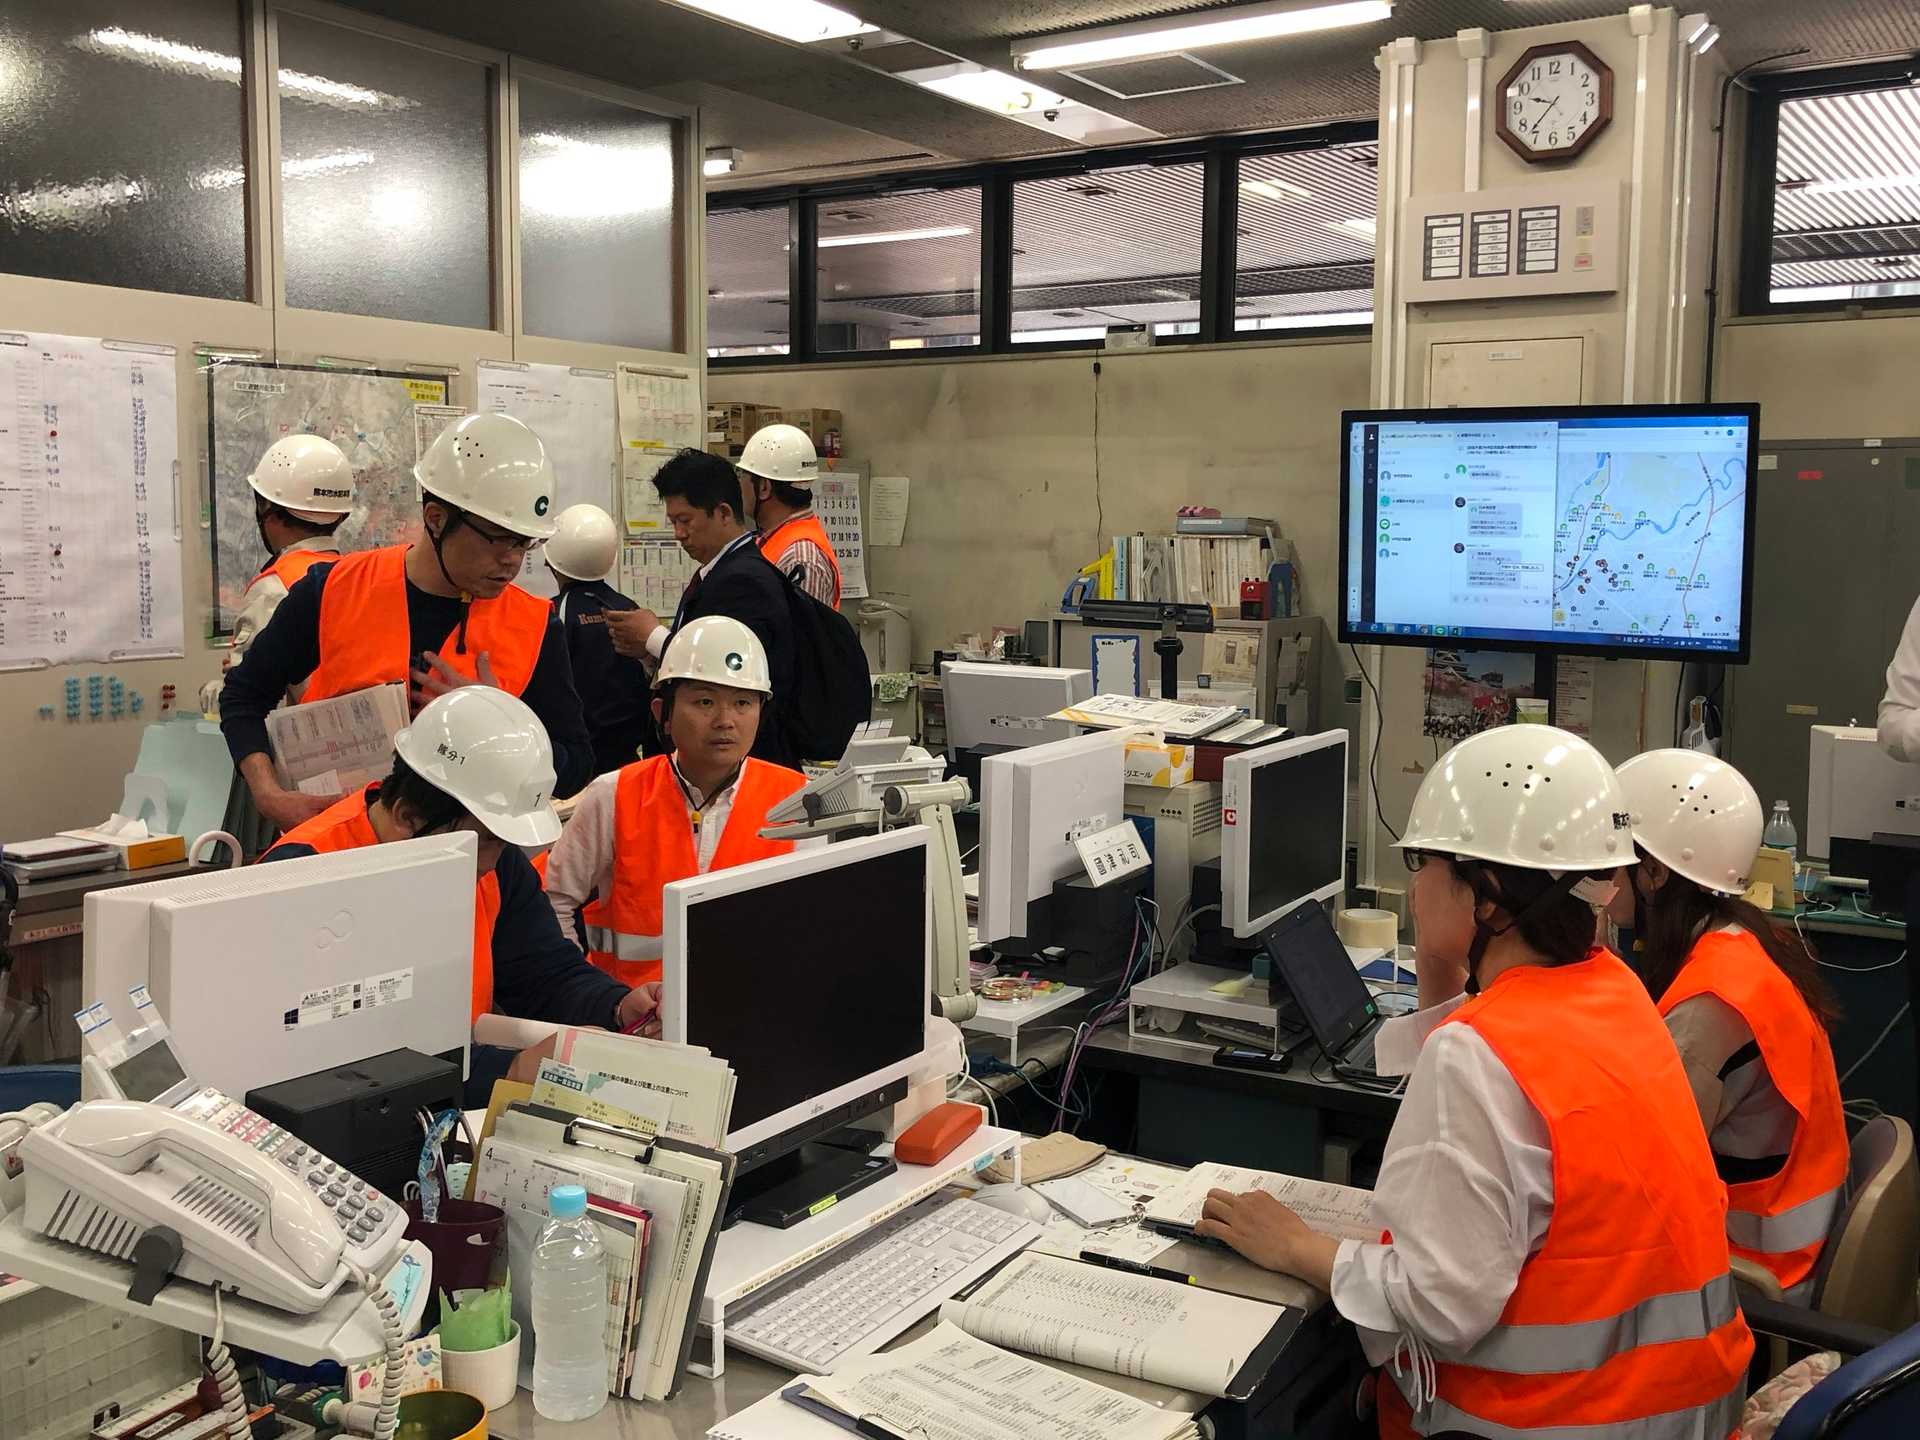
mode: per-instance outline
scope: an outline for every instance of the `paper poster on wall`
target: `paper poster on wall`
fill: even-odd
[[[1508,722],[1512,719],[1515,699],[1534,698],[1534,667],[1531,655],[1487,650],[1436,650],[1428,650],[1422,735],[1445,741],[1455,741]]]
[[[184,652],[181,542],[178,518],[178,416],[175,349],[171,346],[38,333],[0,333],[0,669],[38,668],[59,663],[181,656]]]
[[[1557,660],[1555,680],[1555,722],[1559,727],[1582,737],[1590,737],[1593,723],[1595,683],[1599,661],[1592,657],[1564,657]]]
[[[1136,634],[1096,634],[1091,637],[1092,675],[1093,693],[1139,696],[1141,692],[1140,653],[1140,636]]]
[[[439,404],[419,404],[414,407],[415,424],[416,462],[425,455],[433,443],[444,430],[468,413],[464,406]]]
[[[670,624],[675,614],[681,595],[698,567],[677,543],[668,538],[650,538],[623,545],[617,589]]]
[[[614,376],[611,371],[482,359],[476,366],[477,410],[508,414],[528,425],[542,440],[555,473],[555,489],[549,514],[554,517],[573,504],[589,503],[615,514],[618,455]],[[558,587],[538,551],[528,553],[518,582],[522,588],[551,599]]]
[[[687,447],[699,447],[704,441],[704,413],[697,376],[685,370],[622,364],[617,368],[619,431],[622,448],[678,450]]]
[[[623,512],[627,534],[634,539],[654,535],[671,536],[671,525],[666,516],[665,504],[651,482],[656,474],[678,452],[662,450],[626,450],[621,454]]]
[[[208,366],[214,601],[213,634],[230,635],[246,588],[266,559],[259,536],[247,476],[270,444],[291,434],[312,433],[330,440],[342,450],[355,474],[355,509],[335,536],[343,553],[410,541],[419,533],[421,506],[413,468],[420,454],[421,406],[458,410],[448,405],[448,381],[440,376],[233,361]]]
[[[820,475],[813,487],[815,513],[828,535],[841,569],[843,600],[865,598],[869,593],[865,567],[859,474],[848,471]]]
[[[908,516],[911,478],[903,476],[876,476],[871,482],[868,521],[868,540],[875,547],[896,547],[902,544]]]

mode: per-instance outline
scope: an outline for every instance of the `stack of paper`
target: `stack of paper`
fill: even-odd
[[[340,796],[386,776],[392,768],[394,736],[410,722],[406,685],[393,682],[309,703],[284,706],[266,716],[269,743],[280,787],[311,795]]]
[[[1191,1415],[1173,1413],[985,1344],[944,1323],[918,1342],[842,1366],[832,1377],[801,1377],[796,1384],[710,1429],[711,1440],[826,1440],[839,1431],[909,1440],[931,1436],[941,1440],[1195,1440],[1200,1433]]]
[[[613,1081],[668,1100],[668,1110],[660,1121],[661,1133],[679,1141],[718,1148],[723,1144],[730,1121],[737,1077],[726,1061],[712,1056],[705,1048],[638,1039],[602,1030],[581,1029],[565,1032],[557,1048],[557,1058],[579,1075]]]
[[[1378,1242],[1382,1229],[1372,1218],[1371,1191],[1301,1177],[1207,1162],[1192,1168],[1185,1182],[1159,1195],[1146,1210],[1146,1223],[1164,1234],[1189,1234],[1201,1216],[1208,1193],[1216,1188],[1239,1194],[1258,1189],[1274,1196],[1320,1233],[1338,1238]]]
[[[1046,718],[1096,728],[1147,727],[1161,732],[1169,740],[1192,740],[1206,735],[1244,717],[1244,712],[1236,706],[1204,706],[1118,694],[1101,694],[1058,711]]]
[[[647,1210],[626,1203],[594,1197],[589,1201],[588,1214],[602,1242],[608,1261],[609,1301],[605,1339],[609,1370],[610,1393],[625,1394],[642,1359],[640,1319],[652,1215]]]

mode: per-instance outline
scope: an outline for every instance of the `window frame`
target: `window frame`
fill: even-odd
[[[1378,141],[1377,122],[1355,120],[1284,131],[1082,151],[1015,162],[905,171],[847,181],[706,192],[704,212],[787,205],[789,218],[789,354],[705,357],[709,370],[873,363],[934,363],[972,357],[1103,352],[1106,342],[1079,340],[1016,342],[1012,339],[1013,189],[1020,181],[1071,177],[1120,166],[1202,164],[1203,172],[1199,333],[1155,339],[1151,348],[1366,336],[1372,326],[1303,327],[1286,331],[1238,331],[1232,326],[1237,275],[1237,183],[1242,157]],[[822,204],[926,188],[949,189],[978,185],[981,191],[981,343],[923,351],[900,350],[820,352],[817,347],[817,207]]]
[[[1859,311],[1920,311],[1920,294],[1835,300],[1777,301],[1771,298],[1780,108],[1788,100],[1818,96],[1857,93],[1920,84],[1920,56],[1898,61],[1766,74],[1751,78],[1745,162],[1746,170],[1741,210],[1739,313],[1744,316],[1836,317]]]

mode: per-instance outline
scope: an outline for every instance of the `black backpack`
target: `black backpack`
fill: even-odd
[[[855,628],[845,616],[808,593],[784,573],[794,652],[794,683],[790,693],[774,697],[782,733],[801,757],[811,760],[836,761],[843,755],[857,727],[871,717],[872,689],[868,662]]]

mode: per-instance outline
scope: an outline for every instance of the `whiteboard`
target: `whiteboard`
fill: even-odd
[[[505,413],[527,424],[542,440],[557,476],[552,516],[574,504],[590,503],[618,516],[616,497],[619,455],[614,376],[611,371],[551,365],[481,360],[476,367],[478,390],[476,411]],[[539,550],[529,551],[517,584],[550,599],[558,590]]]
[[[182,656],[184,652],[181,546],[178,518],[178,416],[175,350],[170,346],[38,333],[0,333],[0,669],[37,668],[60,663]]]
[[[271,443],[293,433],[313,433],[331,441],[343,451],[355,474],[355,509],[336,535],[342,553],[408,541],[419,535],[420,501],[412,471],[422,449],[447,422],[448,384],[444,377],[250,362],[224,362],[208,370],[215,635],[230,635],[246,588],[268,558],[254,519],[254,500],[245,478]]]

